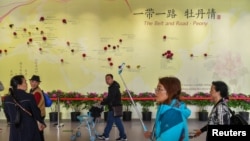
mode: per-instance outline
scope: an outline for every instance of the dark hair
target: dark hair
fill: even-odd
[[[220,96],[223,98],[228,99],[229,94],[228,89],[228,87],[226,83],[222,81],[213,81],[212,84],[213,85],[215,86],[215,90],[218,92],[219,91],[220,92]]]
[[[11,88],[9,88],[9,91],[11,95],[15,97],[15,91],[17,90],[17,86],[22,84],[23,82],[24,76],[22,75],[16,75],[12,77],[10,81],[10,84]]]
[[[109,76],[113,79],[113,75],[111,74],[106,74],[106,77]]]
[[[175,77],[161,77],[163,78],[159,78],[159,83],[163,85],[167,92],[169,98],[166,101],[167,105],[168,104],[170,103],[172,99],[176,99],[180,100],[181,88],[181,83],[179,79]]]

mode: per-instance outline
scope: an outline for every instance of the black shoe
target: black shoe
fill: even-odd
[[[110,139],[108,138],[107,138],[103,135],[99,135],[98,138],[99,140],[103,140],[108,141]]]
[[[127,141],[127,137],[122,137],[124,138],[120,137],[115,140],[117,141]]]

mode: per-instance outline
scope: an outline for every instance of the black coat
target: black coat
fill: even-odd
[[[114,81],[113,82],[108,88],[108,96],[106,98],[105,97],[101,103],[101,105],[108,105],[108,107],[109,111],[113,111],[112,106],[117,106],[122,105],[121,101],[121,97],[120,86],[118,82]]]
[[[41,141],[41,139],[37,123],[37,120],[44,124],[44,123],[40,115],[40,111],[36,104],[33,94],[29,94],[22,90],[17,90],[16,94],[19,104],[33,115],[31,116],[22,110],[20,108],[21,117],[21,121],[19,126],[17,128],[14,123],[14,122],[16,114],[16,110],[15,103],[12,96],[6,96],[4,100],[4,109],[5,115],[9,118],[10,124],[10,128],[9,141]]]

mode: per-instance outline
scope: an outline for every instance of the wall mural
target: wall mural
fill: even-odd
[[[159,76],[175,75],[182,80],[183,91],[192,94],[199,91],[208,92],[212,81],[217,80],[223,80],[229,84],[230,92],[240,92],[250,94],[250,77],[249,73],[250,67],[248,61],[250,51],[248,42],[250,26],[250,9],[248,0],[237,1],[229,0],[199,2],[198,0],[183,1],[153,0],[149,1],[139,0],[134,1],[128,0],[121,1],[115,0],[84,1],[80,0],[52,0],[48,1],[36,0],[10,0],[0,2],[0,66],[0,80],[8,87],[11,76],[18,74],[24,74],[28,80],[34,74],[40,75],[42,80],[41,86],[47,91],[58,89],[66,91],[93,92],[103,92],[108,90],[104,80],[105,73],[113,73],[117,81],[121,82],[118,73],[119,64],[126,63],[122,74],[130,90],[137,92],[153,91],[157,84]],[[6,88],[1,94],[8,93]]]

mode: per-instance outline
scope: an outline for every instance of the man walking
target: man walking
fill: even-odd
[[[119,131],[119,135],[120,137],[115,140],[118,141],[127,141],[127,137],[125,133],[123,124],[120,117],[118,117],[114,116],[114,112],[112,106],[117,106],[122,105],[121,102],[121,97],[120,86],[117,82],[113,80],[113,75],[111,74],[106,74],[105,79],[108,86],[109,84],[108,91],[108,96],[103,99],[101,103],[101,105],[107,105],[109,110],[108,113],[107,121],[106,126],[102,135],[98,136],[98,139],[107,141],[108,139],[109,141],[109,134],[112,128],[113,124],[114,123],[115,123]]]

